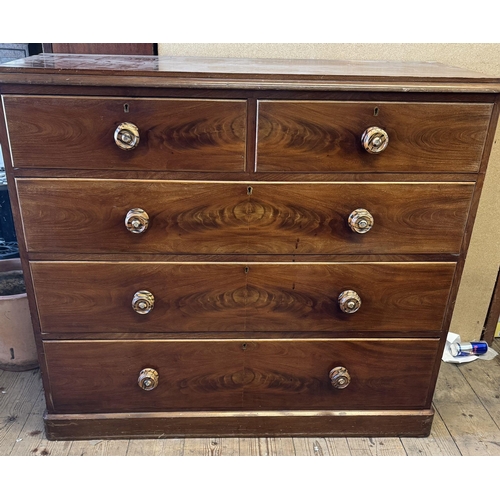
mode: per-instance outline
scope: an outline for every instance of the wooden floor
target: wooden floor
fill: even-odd
[[[141,455],[188,456],[220,455],[225,456],[350,456],[400,455],[419,456],[451,456],[455,455],[474,456],[500,456],[500,355],[493,360],[488,362],[479,360],[463,365],[442,364],[434,399],[435,416],[431,436],[426,438],[244,438],[166,439],[62,441],[49,441],[45,439],[42,421],[42,416],[45,406],[39,370],[15,373],[0,370],[0,456],[57,456],[78,455],[137,456]],[[500,354],[500,340],[496,338],[493,346]]]

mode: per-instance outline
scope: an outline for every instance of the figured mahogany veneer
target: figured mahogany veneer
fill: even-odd
[[[192,171],[241,172],[245,169],[246,105],[245,100],[153,99],[36,97],[30,96],[7,96],[4,101],[14,167],[60,168],[69,169],[104,169],[170,171]],[[132,151],[124,151],[115,145],[113,137],[116,127],[123,122],[131,122],[138,127],[140,136],[139,146]]]
[[[268,172],[272,171],[297,172],[314,171],[389,172],[478,172],[492,110],[491,104],[452,104],[393,102],[301,102],[263,101],[258,104],[258,128],[257,171]],[[365,154],[360,140],[364,131],[373,125],[385,130],[390,138],[387,149],[377,155]]]
[[[198,182],[78,180],[53,179],[17,179],[17,186],[29,252],[45,252],[199,254],[294,254],[439,253],[459,253],[475,183],[272,183]],[[375,219],[374,227],[367,234],[355,234],[348,225],[349,214],[361,207],[368,209]],[[139,235],[124,230],[124,222],[127,211],[137,207],[145,210],[149,217],[148,229]]]
[[[432,363],[438,347],[438,339],[414,340],[381,339],[363,340],[326,340],[282,341],[237,339],[229,341],[218,340],[196,341],[46,341],[44,347],[49,366],[52,398],[56,411],[66,413],[196,410],[246,410],[361,409],[408,409],[423,407],[429,399],[429,385],[432,374]],[[137,383],[137,375],[151,360],[159,376],[159,385],[150,392],[142,390]],[[328,376],[329,370],[338,365],[344,365],[349,371],[353,380],[345,390],[334,389]]]
[[[432,398],[499,114],[500,79],[434,63],[261,60],[46,54],[0,65],[2,112],[0,135],[44,384],[47,412],[44,418],[47,439],[66,439],[197,436],[426,436],[432,428]]]
[[[97,332],[163,332],[326,331],[330,332],[361,331],[440,331],[456,263],[339,263],[332,264],[194,263],[37,262],[31,262],[31,269],[43,333]],[[337,304],[341,291],[354,289],[364,302],[356,314],[344,314]],[[146,290],[154,295],[154,308],[148,315],[138,315],[131,306],[133,295],[140,290]]]

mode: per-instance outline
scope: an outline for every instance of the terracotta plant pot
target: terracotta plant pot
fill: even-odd
[[[38,366],[37,352],[30,315],[27,296],[22,278],[20,259],[0,260],[0,369],[11,371],[23,371],[33,369]]]

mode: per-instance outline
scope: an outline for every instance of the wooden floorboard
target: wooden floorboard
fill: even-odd
[[[461,454],[459,449],[439,413],[435,408],[436,412],[433,421],[432,431],[429,437],[424,439],[420,438],[401,438],[402,444],[408,456],[460,456]]]
[[[484,407],[479,405],[475,405],[468,403],[442,403],[437,407],[440,414],[462,455],[467,456],[495,456],[500,454],[500,430]]]
[[[243,437],[244,438],[239,438],[239,456],[260,456],[261,454],[260,450],[261,440],[264,442],[264,439]]]
[[[400,438],[347,438],[351,456],[406,456],[406,452]]]
[[[45,410],[45,400],[42,391],[39,391],[39,395],[33,407],[33,411],[29,414],[19,437],[23,440],[16,441],[11,451],[11,455],[18,456],[67,456],[72,445],[72,441],[48,441],[45,437],[43,425],[43,414]]]
[[[267,455],[272,456],[296,456],[293,438],[285,437],[266,437],[267,449]]]
[[[123,456],[127,454],[129,444],[129,440],[88,440],[84,441],[73,441],[68,453],[69,456]]]
[[[184,456],[184,439],[178,439],[142,439],[130,440],[128,446],[126,456]]]
[[[319,437],[315,438],[293,438],[293,442],[296,456],[350,456],[351,454],[346,438],[326,438]]]
[[[37,435],[35,427],[29,432],[35,432],[31,437],[26,431],[26,424],[30,417],[35,411],[36,405],[40,398],[43,398],[39,370],[32,370],[28,372],[4,372],[0,371],[0,455],[11,455],[17,444],[21,442]]]
[[[432,456],[481,455],[500,456],[500,356],[490,361],[479,360],[461,365],[442,363],[433,402],[436,411],[430,436],[426,438],[371,438],[313,437],[201,438],[63,441],[48,441],[45,437],[43,426],[43,415],[45,403],[39,370],[20,372],[0,371],[0,456],[230,456]],[[500,340],[495,339],[493,346],[500,353]]]

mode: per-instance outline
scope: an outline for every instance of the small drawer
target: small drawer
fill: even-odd
[[[456,172],[478,172],[492,111],[492,104],[417,103],[395,102],[271,101],[260,101],[258,107],[257,171],[262,172]],[[364,138],[366,146],[370,152],[361,144]],[[379,141],[374,148],[374,140]],[[378,128],[388,135],[383,135]]]
[[[293,340],[239,340],[172,341],[44,341],[44,350],[47,363],[51,399],[55,411],[63,413],[193,410],[328,410],[413,409],[424,408],[430,404],[433,370],[439,343],[438,339]]]
[[[200,182],[113,180],[52,179],[16,179],[28,251],[32,252],[177,254],[287,254],[291,255],[322,254],[399,254],[459,253],[475,183],[274,183]]]
[[[30,263],[42,332],[48,333],[163,332],[327,332],[440,331],[456,264],[452,262],[420,263],[228,263],[76,262],[62,262],[39,261]]]
[[[240,172],[245,170],[246,121],[246,100],[148,99],[17,96],[4,96],[4,103],[14,167],[81,169],[103,170],[108,169],[130,170]]]

